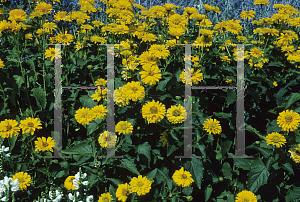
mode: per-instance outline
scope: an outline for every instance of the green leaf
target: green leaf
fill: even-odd
[[[221,141],[221,144],[220,142],[222,156],[224,157],[228,151],[229,151],[232,144],[232,141],[226,140],[228,141]]]
[[[11,152],[15,145],[15,141],[16,142],[18,136],[13,135],[12,138],[9,138],[10,144],[10,149],[9,147],[10,152]]]
[[[25,81],[23,77],[18,75],[13,75],[14,78],[18,86],[19,89],[21,86]]]
[[[43,109],[45,109],[47,102],[46,103],[46,98],[44,90],[40,87],[36,88],[33,88],[32,90],[32,94],[35,98],[38,106],[42,108]]]
[[[206,158],[206,153],[205,148],[208,148],[203,144],[199,144],[198,147],[204,158],[205,160]]]
[[[203,177],[204,169],[203,165],[201,160],[197,158],[192,158],[192,160],[188,162],[187,161],[186,167],[187,171],[188,169],[192,175],[192,177],[195,183],[200,190],[201,188],[201,182]]]
[[[235,101],[236,103],[237,98],[237,94],[236,89],[228,89],[227,92],[227,99],[226,97],[227,105],[234,103]]]
[[[288,170],[286,171],[290,171],[288,172],[292,174],[295,175],[291,164],[290,163],[287,163],[283,164],[283,169]]]
[[[232,180],[232,170],[230,164],[227,162],[225,162],[222,167],[222,172],[224,176],[224,178],[231,180]]]
[[[232,114],[230,113],[217,112],[213,112],[213,113],[216,117],[221,118],[227,119],[230,120],[228,119],[232,117]]]
[[[285,101],[283,96],[288,90],[284,88],[281,88],[276,95],[276,102],[277,106],[281,106],[281,104]]]
[[[137,169],[135,164],[131,161],[127,159],[122,159],[121,161],[121,165],[120,163],[119,167],[125,168],[135,174],[140,175],[140,174]]]
[[[190,187],[186,187],[182,190],[182,194],[183,192],[186,196],[190,196],[191,195],[193,191],[193,187],[191,185]]]
[[[84,141],[68,149],[62,151],[62,153],[69,154],[74,155],[72,154],[88,155],[92,155],[92,148],[89,141]]]
[[[158,89],[161,91],[166,91],[166,88],[165,88],[167,84],[170,80],[172,77],[168,77],[166,78],[164,79],[166,80],[159,81],[158,84]]]
[[[158,170],[156,167],[155,169],[151,171],[146,175],[148,179],[154,179],[157,173],[157,169]]]
[[[173,180],[169,178],[167,174],[165,173],[166,171],[167,173],[167,169],[165,166],[165,172],[162,172],[164,171],[162,171],[159,169],[157,170],[159,174],[163,176],[165,179],[167,183],[168,188],[171,190],[172,190],[173,183],[172,185],[173,181]]]
[[[91,124],[90,122],[87,126],[87,130],[88,134],[92,134],[93,132],[97,130],[97,128],[98,124],[93,122]]]
[[[289,191],[286,197],[286,202],[295,201],[298,199],[299,201],[300,199],[300,187],[296,187],[292,190],[289,190]]]
[[[105,178],[108,180],[112,182],[117,186],[120,184],[124,184],[121,180],[114,178]]]
[[[242,168],[244,170],[250,170],[250,167],[252,163],[254,160],[239,158],[233,158],[234,162],[234,165],[239,168]]]
[[[204,192],[205,196],[205,202],[208,201],[211,195],[213,189],[209,186],[208,185],[206,189],[205,190],[205,194]]]
[[[55,179],[60,178],[64,176],[65,172],[63,169],[62,171],[60,171],[55,175]]]
[[[234,201],[234,196],[231,192],[227,191],[223,191],[220,196],[217,197],[217,202],[234,202],[235,200]],[[223,198],[226,196],[226,199]]]
[[[97,105],[97,102],[93,101],[91,97],[87,95],[82,95],[79,99],[82,105],[82,107],[91,108],[92,108]]]
[[[280,67],[282,66],[282,63],[278,61],[279,62],[271,62],[267,65],[269,66],[273,66]]]
[[[169,157],[172,153],[178,149],[179,148],[174,145],[170,146],[172,147],[168,147],[167,153],[167,157]]]
[[[251,164],[250,171],[248,174],[248,183],[247,185],[249,189],[249,191],[254,192],[261,186],[267,183],[268,178],[270,174],[267,168],[264,164],[261,159],[257,159],[259,160],[256,160]]]
[[[274,120],[269,123],[271,124],[267,124],[267,134],[269,134],[273,132],[281,132],[282,128],[278,126],[277,121],[277,119]]]
[[[144,142],[144,143],[138,146],[137,150],[138,154],[142,154],[145,155],[148,160],[148,164],[150,163],[151,159],[151,152],[150,154],[151,146],[148,142]]]
[[[291,95],[289,97],[287,102],[286,102],[281,105],[283,108],[284,106],[286,110],[287,109],[293,104],[299,100],[300,100],[300,93],[291,93]]]

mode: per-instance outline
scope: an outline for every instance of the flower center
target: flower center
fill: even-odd
[[[106,196],[104,199],[103,197],[103,201],[108,202],[109,202],[109,200]]]
[[[278,142],[280,139],[281,138],[277,136],[276,135],[273,139],[274,142]]]
[[[177,109],[175,109],[172,113],[173,116],[177,116],[181,115],[181,112]]]
[[[182,174],[182,179],[187,179],[187,176],[184,174]]]
[[[286,122],[291,123],[293,119],[292,116],[289,115],[285,117]]]
[[[72,177],[69,181],[71,183],[73,183],[73,181],[75,178],[76,177]]]
[[[19,183],[23,183],[25,180],[22,178],[20,178],[18,179]]]
[[[12,127],[11,125],[7,125],[6,127],[8,132],[9,131],[13,128]]]
[[[135,86],[134,88],[133,86],[132,91],[136,92],[138,90]]]
[[[125,123],[124,122],[121,126],[122,130],[126,130],[127,128],[127,124]]]
[[[153,76],[155,74],[153,72],[149,72],[149,76]]]
[[[154,106],[150,107],[151,114],[152,113],[157,113],[158,111],[157,107]]]
[[[243,200],[244,202],[248,202],[250,200],[248,198],[244,198]]]
[[[42,143],[43,147],[48,147],[49,144],[46,142],[44,142]]]
[[[128,191],[127,189],[123,189],[122,191],[122,195],[125,196],[127,195]]]
[[[140,187],[144,186],[143,185],[143,182],[140,181],[136,184]]]
[[[29,127],[33,127],[35,125],[31,122],[29,122],[28,125]]]

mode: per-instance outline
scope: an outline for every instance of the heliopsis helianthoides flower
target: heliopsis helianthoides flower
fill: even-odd
[[[261,50],[256,47],[255,47],[251,49],[250,50],[250,54],[254,59],[259,60],[257,59],[261,57],[264,56],[264,51]]]
[[[99,102],[102,98],[106,100],[107,100],[107,88],[105,88],[101,89],[99,85],[98,88],[99,89],[96,89],[94,94],[92,95],[91,96],[92,99],[97,101]]]
[[[142,66],[143,70],[138,74],[141,74],[141,79],[143,83],[150,85],[155,85],[162,77],[160,72],[162,71],[160,70],[159,69],[157,65],[147,64],[146,64]]]
[[[244,201],[251,202],[257,202],[256,195],[250,191],[242,190],[244,191],[239,192],[236,197],[235,202],[246,202]]]
[[[186,121],[187,115],[185,108],[179,104],[178,106],[170,106],[172,107],[168,109],[167,112],[166,116],[169,122],[172,122],[170,123],[175,124],[182,123],[185,119]]]
[[[25,34],[25,39],[33,40],[31,39],[33,39],[33,35],[29,33],[30,34]]]
[[[269,0],[255,0],[254,3],[254,5],[268,5],[269,4]]]
[[[187,23],[187,19],[183,16],[178,14],[175,14],[171,16],[171,18],[170,16],[168,20],[168,24],[171,28],[173,26],[177,27],[178,26],[185,27]]]
[[[99,198],[98,202],[109,202],[113,200],[112,195],[109,193],[105,193],[101,194],[101,196]]]
[[[49,151],[53,152],[53,147],[55,146],[55,142],[52,137],[48,137],[47,140],[45,137],[39,138],[41,137],[37,137],[37,141],[35,141],[35,149],[36,147],[35,151],[40,151],[44,152],[45,151]]]
[[[255,11],[251,10],[249,11],[242,11],[240,15],[242,19],[244,19],[248,18],[248,20],[252,19],[252,17],[253,19],[256,13]]]
[[[88,108],[83,107],[83,108],[77,110],[75,116],[76,121],[80,124],[84,124],[88,125],[90,122],[94,120],[93,114],[91,110]]]
[[[14,136],[18,136],[20,129],[17,125],[19,124],[16,120],[10,119],[5,119],[5,120],[0,122],[0,133],[1,137],[6,138],[10,137],[11,138],[14,134]]]
[[[125,106],[129,104],[130,103],[128,98],[127,97],[125,92],[123,88],[124,87],[120,87],[114,91],[114,100],[116,103],[117,104],[120,106]]]
[[[94,27],[98,27],[104,25],[104,23],[100,21],[96,20],[94,21],[92,21],[92,22],[94,26]]]
[[[293,131],[298,128],[300,120],[300,116],[297,112],[293,112],[293,110],[287,110],[280,113],[277,119],[277,124],[281,127],[283,131]]]
[[[14,181],[16,179],[18,180],[19,184],[20,191],[21,190],[27,190],[27,187],[30,186],[31,181],[32,183],[31,176],[26,172],[19,172],[15,174],[12,179]]]
[[[8,20],[14,21],[18,22],[27,21],[26,16],[26,12],[24,10],[20,9],[13,9],[15,10],[11,10],[9,13],[9,17]]]
[[[119,184],[116,192],[116,197],[117,197],[119,201],[125,202],[127,199],[127,197],[129,193],[129,187],[128,183],[124,183],[126,184]]]
[[[231,60],[228,56],[220,56],[220,59],[225,62],[228,62],[229,65]]]
[[[142,65],[147,64],[151,64],[156,65],[158,61],[157,57],[152,54],[148,51],[145,51],[139,56],[138,61],[139,59],[139,64]]]
[[[120,121],[120,123],[119,121],[115,127],[115,132],[120,133],[118,134],[124,133],[122,134],[127,134],[132,133],[133,129],[133,127],[130,122],[124,121]]]
[[[61,11],[57,12],[54,16],[54,20],[57,21],[66,21],[67,20],[66,15],[67,17],[67,12],[65,11]]]
[[[185,68],[180,75],[180,79],[181,79],[183,83],[185,83],[189,85],[196,84],[200,83],[203,79],[202,73],[199,72],[202,70],[198,69],[195,73],[194,70],[194,68],[190,68],[188,72],[185,71]]]
[[[282,144],[283,146],[286,142],[286,140],[284,136],[276,132],[272,132],[270,135],[269,133],[265,139],[268,145],[271,144],[277,147],[282,147]]]
[[[65,34],[62,34],[62,32],[58,34],[55,38],[56,42],[64,44],[68,44],[73,41],[74,38],[73,35],[67,33],[67,31],[65,31]]]
[[[100,44],[105,44],[106,43],[106,39],[97,35],[93,36],[92,36],[90,40],[92,42],[95,44],[102,43]]]
[[[170,55],[169,49],[168,51],[165,45],[160,45],[154,44],[152,45],[151,45],[148,51],[153,55],[160,59],[162,57],[164,59]]]
[[[185,30],[184,27],[169,27],[169,32],[167,32],[171,35],[176,37],[176,39],[179,39],[179,37],[185,34]]]
[[[173,175],[172,177],[175,183],[179,186],[185,187],[189,187],[194,181],[192,178],[192,176],[189,171],[185,171],[183,167],[182,166],[180,170],[176,170]]]
[[[107,80],[103,79],[104,78],[99,78],[99,80],[98,78],[96,82],[95,80],[95,86],[106,86]]]
[[[226,81],[225,82],[230,85],[234,85],[234,83],[232,79],[226,79]]]
[[[203,19],[199,24],[199,26],[204,27],[212,27],[213,26],[211,21],[208,19]]]
[[[157,38],[154,34],[150,33],[146,33],[146,34],[142,36],[142,41],[145,42],[150,41],[148,42],[155,41],[157,40]]]
[[[152,102],[147,102],[144,106],[143,104],[142,110],[142,114],[143,118],[147,120],[149,124],[150,123],[155,123],[159,122],[164,118],[166,111],[165,106],[161,103],[158,101],[155,102],[153,99]]]
[[[163,147],[167,146],[168,148],[168,134],[165,132],[163,132],[160,136],[160,140],[159,140],[162,144]]]
[[[73,181],[75,178],[75,176],[68,176],[65,181],[64,183],[64,187],[68,190],[76,190],[75,185],[74,187]]]
[[[278,85],[276,81],[274,81],[273,84],[274,87],[277,87]]]
[[[21,120],[20,122],[20,126],[19,126],[22,130],[22,134],[29,132],[30,132],[32,136],[33,135],[36,129],[42,129],[41,125],[42,125],[40,121],[38,121],[38,118],[34,118],[34,119],[30,117],[27,118],[25,120]]]
[[[97,118],[102,119],[103,119],[104,115],[105,117],[107,113],[107,109],[106,106],[102,105],[97,105],[99,106],[95,106],[92,108],[90,113],[92,114],[92,120],[96,120]]]
[[[5,66],[3,61],[0,59],[0,68],[3,68]]]
[[[139,81],[133,81],[129,83],[128,83],[123,86],[123,90],[124,90],[127,97],[129,99],[135,102],[139,100],[142,100],[145,96],[145,88],[141,85]]]
[[[45,58],[50,58],[51,62],[53,62],[54,58],[56,59],[60,59],[61,57],[61,50],[58,48],[54,48],[48,47],[50,48],[46,49],[45,56]]]
[[[114,147],[117,141],[117,136],[108,131],[103,131],[105,132],[101,133],[98,139],[98,141],[101,147],[106,148],[110,148]]]
[[[292,147],[288,152],[292,153],[291,154],[290,158],[292,158],[296,163],[300,163],[300,145],[299,143],[296,147]]]
[[[51,34],[53,33],[51,32],[57,28],[57,25],[54,23],[52,22],[48,22],[44,24],[43,23],[43,28],[48,32]]]
[[[142,175],[139,175],[137,179],[137,177],[133,177],[130,182],[129,185],[129,187],[130,193],[135,192],[139,195],[139,196],[144,195],[150,192],[151,186],[151,181],[147,179],[147,177],[146,176],[142,177]]]
[[[215,119],[209,118],[211,119],[206,119],[208,120],[204,121],[203,126],[206,131],[210,134],[220,134],[222,131],[220,123],[221,122]]]
[[[192,7],[185,7],[184,9],[183,16],[186,17],[191,18],[191,15],[196,14],[198,14],[198,10],[196,8]]]
[[[34,11],[38,13],[39,16],[46,14],[46,13],[51,14],[52,6],[51,4],[47,4],[46,2],[41,2],[37,4]]]

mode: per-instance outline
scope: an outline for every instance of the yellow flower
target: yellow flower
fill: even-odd
[[[200,22],[199,26],[206,27],[212,27],[213,26],[211,21],[208,19],[204,19]]]
[[[64,187],[68,190],[76,190],[75,185],[74,187],[73,181],[75,178],[75,176],[68,176],[65,181],[64,183]]]
[[[277,124],[281,127],[283,131],[293,131],[298,128],[298,127],[300,120],[300,115],[292,110],[287,110],[280,113],[277,119]]]
[[[179,38],[179,36],[181,36],[185,34],[185,31],[183,27],[169,27],[169,34],[176,37],[178,40]]]
[[[4,60],[3,62],[0,58],[0,68],[2,68],[6,65],[4,65]]]
[[[183,167],[182,166],[180,170],[176,170],[173,175],[172,177],[175,183],[179,186],[185,187],[189,187],[194,181],[192,178],[192,176],[189,171],[185,171]]]
[[[140,61],[139,63],[140,65],[149,64],[156,65],[158,60],[156,56],[152,54],[148,51],[145,51],[140,55],[138,60]]]
[[[55,142],[52,137],[48,137],[47,140],[45,137],[39,138],[41,137],[37,137],[37,141],[35,141],[35,149],[36,147],[35,151],[40,151],[44,152],[45,151],[49,151],[53,152],[53,147],[55,146]]]
[[[55,39],[58,43],[67,44],[68,44],[73,41],[74,37],[70,34],[67,33],[67,31],[65,31],[65,34],[62,34],[62,32],[58,34],[55,38]]]
[[[106,106],[101,105],[97,105],[99,106],[96,106],[91,109],[92,119],[93,120],[97,119],[97,118],[101,119],[105,118],[103,117],[106,116],[107,112],[107,110]]]
[[[19,172],[15,174],[12,179],[13,181],[17,179],[19,183],[19,186],[20,190],[27,190],[27,187],[30,186],[31,181],[32,183],[31,176],[26,172]]]
[[[54,16],[54,20],[57,21],[62,21],[60,20],[66,21],[67,20],[66,15],[67,17],[67,12],[65,11],[61,11],[57,12]]]
[[[13,9],[15,10],[11,10],[9,13],[9,17],[8,20],[19,22],[23,21],[27,21],[26,16],[26,12],[24,10],[20,9]]]
[[[242,190],[244,191],[240,192],[237,194],[235,202],[245,202],[243,201],[252,202],[257,202],[256,195],[250,191]]]
[[[125,106],[129,104],[129,100],[126,95],[124,89],[123,91],[123,87],[119,87],[119,88],[115,90],[114,95],[114,100],[116,103],[117,104],[120,106]]]
[[[53,33],[51,32],[57,28],[57,25],[55,23],[51,22],[52,23],[46,22],[48,23],[43,24],[43,28],[48,32],[49,31],[51,35]]]
[[[95,44],[99,43],[104,44],[106,43],[106,39],[97,35],[91,37],[91,42],[94,42]]]
[[[116,192],[116,197],[117,197],[119,201],[125,202],[127,199],[127,197],[129,193],[129,187],[128,183],[124,183],[126,184],[119,184]]]
[[[269,0],[255,0],[254,3],[254,5],[268,5],[269,4]]]
[[[139,81],[133,81],[129,83],[128,82],[125,86],[124,84],[123,90],[124,90],[127,97],[129,99],[135,102],[144,98],[145,96],[145,88],[142,86],[141,85]]]
[[[185,68],[180,75],[180,77],[183,83],[185,83],[189,85],[196,84],[197,84],[203,80],[203,76],[202,76],[203,74],[199,72],[202,70],[198,69],[195,73],[194,70],[194,68],[190,68],[188,72],[185,71]]]
[[[104,193],[100,195],[102,196],[100,197],[99,198],[98,202],[109,202],[113,200],[111,197],[113,196],[108,193]]]
[[[253,19],[256,13],[256,12],[252,10],[250,11],[242,11],[240,15],[242,19],[244,19],[248,18],[248,20],[252,19],[252,17]]]
[[[16,125],[20,124],[15,120],[11,119],[5,119],[5,120],[0,122],[0,131],[1,131],[0,133],[1,137],[5,138],[12,137],[14,134],[14,136],[18,136],[19,134],[20,128]]]
[[[300,163],[300,144],[298,144],[297,147],[292,147],[288,152],[292,153],[291,154],[290,158],[292,158],[296,163]]]
[[[150,33],[145,34],[142,38],[142,41],[145,42],[150,41],[148,42],[155,41],[157,40],[157,38],[154,34]]]
[[[206,132],[207,131],[210,135],[211,133],[216,134],[220,134],[222,131],[221,125],[219,123],[221,122],[215,119],[209,118],[211,119],[206,119],[208,120],[204,121],[203,126]]]
[[[268,145],[271,144],[276,146],[277,147],[282,147],[282,144],[283,146],[286,142],[286,140],[284,136],[276,132],[272,132],[271,134],[267,134],[269,135],[265,138]]]
[[[180,26],[185,27],[187,23],[187,19],[185,17],[178,14],[176,14],[172,15],[170,18],[169,16],[168,23],[170,27],[174,27],[173,26],[175,27]]]
[[[160,75],[161,70],[159,70],[158,66],[150,64],[146,64],[142,66],[142,67],[144,71],[142,71],[138,74],[141,74],[141,79],[143,83],[150,85],[154,85],[162,78],[161,73]]]
[[[159,101],[155,102],[153,99],[152,102],[147,102],[144,106],[143,104],[142,110],[142,114],[143,118],[147,120],[149,124],[150,123],[155,123],[159,122],[164,118],[166,111],[165,106],[161,103]]]
[[[102,78],[99,79],[98,78],[96,82],[95,80],[95,86],[106,86],[107,80],[106,80]]]
[[[167,111],[167,114],[166,114],[168,121],[172,123],[173,124],[175,124],[182,123],[185,119],[186,121],[187,115],[185,108],[179,104],[178,106],[174,106],[174,105],[170,107]]]
[[[130,122],[124,121],[120,121],[115,127],[115,132],[120,133],[118,134],[124,133],[122,134],[127,134],[132,133],[133,129],[133,127]]]
[[[164,147],[167,145],[168,148],[168,134],[165,132],[160,135],[160,140],[159,140],[162,144],[163,148]]]
[[[92,95],[91,96],[92,99],[97,101],[99,102],[102,98],[106,100],[107,100],[107,88],[103,89],[100,88],[100,86],[98,86],[98,89],[96,89],[94,94]]]
[[[41,124],[40,120],[39,122],[38,119],[39,118],[34,118],[34,119],[30,117],[27,118],[25,120],[21,120],[20,122],[20,126],[19,126],[22,130],[22,134],[29,132],[30,132],[32,136],[33,135],[36,129],[42,129]]]
[[[104,131],[106,132],[101,133],[98,139],[98,141],[101,147],[106,148],[111,148],[115,146],[117,140],[117,136],[108,131]]]
[[[190,18],[191,18],[191,15],[196,14],[198,14],[198,10],[196,8],[192,7],[185,7],[184,9],[183,16]]]
[[[152,45],[151,45],[148,51],[149,51],[149,53],[157,57],[157,58],[161,58],[162,57],[164,59],[170,55],[169,49],[168,51],[165,45],[160,45],[154,44]]]
[[[142,177],[142,175],[139,175],[138,178],[134,177],[131,180],[129,184],[129,187],[130,193],[135,192],[139,195],[139,196],[144,195],[150,192],[151,186],[151,181],[146,178],[148,177]]]
[[[88,125],[92,120],[93,122],[93,116],[92,111],[88,108],[83,107],[83,108],[77,110],[75,116],[76,121],[80,124],[84,124]]]
[[[274,81],[273,84],[276,88],[278,85],[276,81]]]
[[[45,13],[51,14],[52,6],[51,4],[47,4],[46,2],[41,2],[37,4],[35,8],[35,10],[38,14],[39,16],[42,15],[47,14]]]
[[[31,40],[32,40],[33,36],[32,34],[25,34],[25,38]]]
[[[53,63],[54,58],[56,59],[60,59],[61,57],[61,50],[58,48],[51,48],[51,47],[47,49],[45,53],[45,58],[48,58],[48,56]]]

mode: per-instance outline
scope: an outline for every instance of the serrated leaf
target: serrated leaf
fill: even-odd
[[[122,159],[121,161],[121,165],[118,166],[125,168],[135,174],[140,175],[140,174],[137,169],[135,164],[131,161],[127,159]]]
[[[80,143],[68,149],[62,151],[62,153],[74,155],[74,154],[87,155],[92,155],[92,148],[89,142],[85,141],[85,142]]]
[[[232,180],[232,170],[230,164],[227,162],[225,162],[222,167],[222,172],[224,176],[224,178]]]
[[[150,163],[151,159],[151,152],[150,154],[151,146],[148,142],[144,142],[144,143],[138,146],[137,150],[138,154],[142,154],[145,155],[148,160],[148,163]]]
[[[221,118],[228,119],[232,117],[232,114],[230,113],[217,112],[213,112],[213,113],[216,117]]]
[[[291,164],[290,163],[286,163],[284,164],[283,165],[283,169],[287,170],[288,171],[292,174],[295,175]]]
[[[165,88],[167,84],[170,80],[172,77],[168,77],[163,80],[158,82],[158,89],[161,91],[166,91],[166,88]]]
[[[201,160],[197,158],[192,158],[192,160],[186,164],[186,168],[192,175],[192,177],[195,183],[200,190],[201,188],[201,180],[202,182],[204,168]]]
[[[172,184],[173,182],[164,172],[159,169],[157,169],[158,173],[164,177],[167,182],[167,185],[170,190],[172,190],[172,186],[174,186]]]
[[[259,160],[256,160],[251,164],[250,171],[248,174],[248,182],[247,186],[249,190],[249,191],[253,192],[259,188],[261,186],[267,183],[268,178],[270,174],[266,166],[263,164],[261,159],[257,159]]]
[[[292,190],[289,190],[289,191],[286,197],[286,202],[294,201],[298,199],[299,201],[300,199],[300,187],[297,187]]]
[[[204,192],[205,196],[205,202],[209,200],[210,197],[212,192],[212,188],[209,186],[208,185],[206,189],[205,190],[205,194]]]
[[[168,147],[167,153],[167,157],[169,157],[172,153],[178,149],[179,148],[174,145],[170,146],[172,147]]]
[[[285,101],[283,96],[288,90],[284,88],[282,88],[277,92],[276,97],[276,102],[277,106],[281,106],[281,104]]]
[[[227,92],[227,97],[226,99],[227,105],[231,104],[235,102],[236,102],[237,98],[237,93],[235,89],[228,89]]]
[[[120,184],[124,184],[121,180],[114,178],[105,178],[108,180],[112,182],[117,186]]]
[[[97,128],[98,124],[93,122],[91,124],[90,122],[87,126],[87,130],[88,134],[92,134],[93,132],[97,130]]]
[[[35,98],[38,106],[42,108],[43,109],[45,109],[47,103],[46,100],[46,96],[44,90],[40,87],[36,88],[33,88],[32,90],[32,94]]]
[[[151,171],[146,175],[148,179],[152,179],[150,178],[154,179],[157,173],[157,169],[158,170],[156,167],[155,169]]]
[[[244,170],[250,170],[250,167],[253,161],[254,160],[239,158],[233,158],[234,162],[234,165],[239,168],[242,168]]]
[[[291,95],[289,97],[287,102],[286,102],[281,105],[283,108],[284,106],[286,110],[287,109],[293,104],[299,100],[300,100],[300,93],[291,93]]]
[[[18,86],[19,89],[21,86],[25,81],[23,77],[18,75],[13,75],[14,79],[15,79],[16,83]]]
[[[55,175],[56,180],[58,178],[60,178],[64,176],[65,172],[64,170],[60,171]]]
[[[93,101],[91,97],[87,95],[82,95],[79,99],[82,105],[82,107],[91,108],[95,107],[97,104],[97,102]]]

